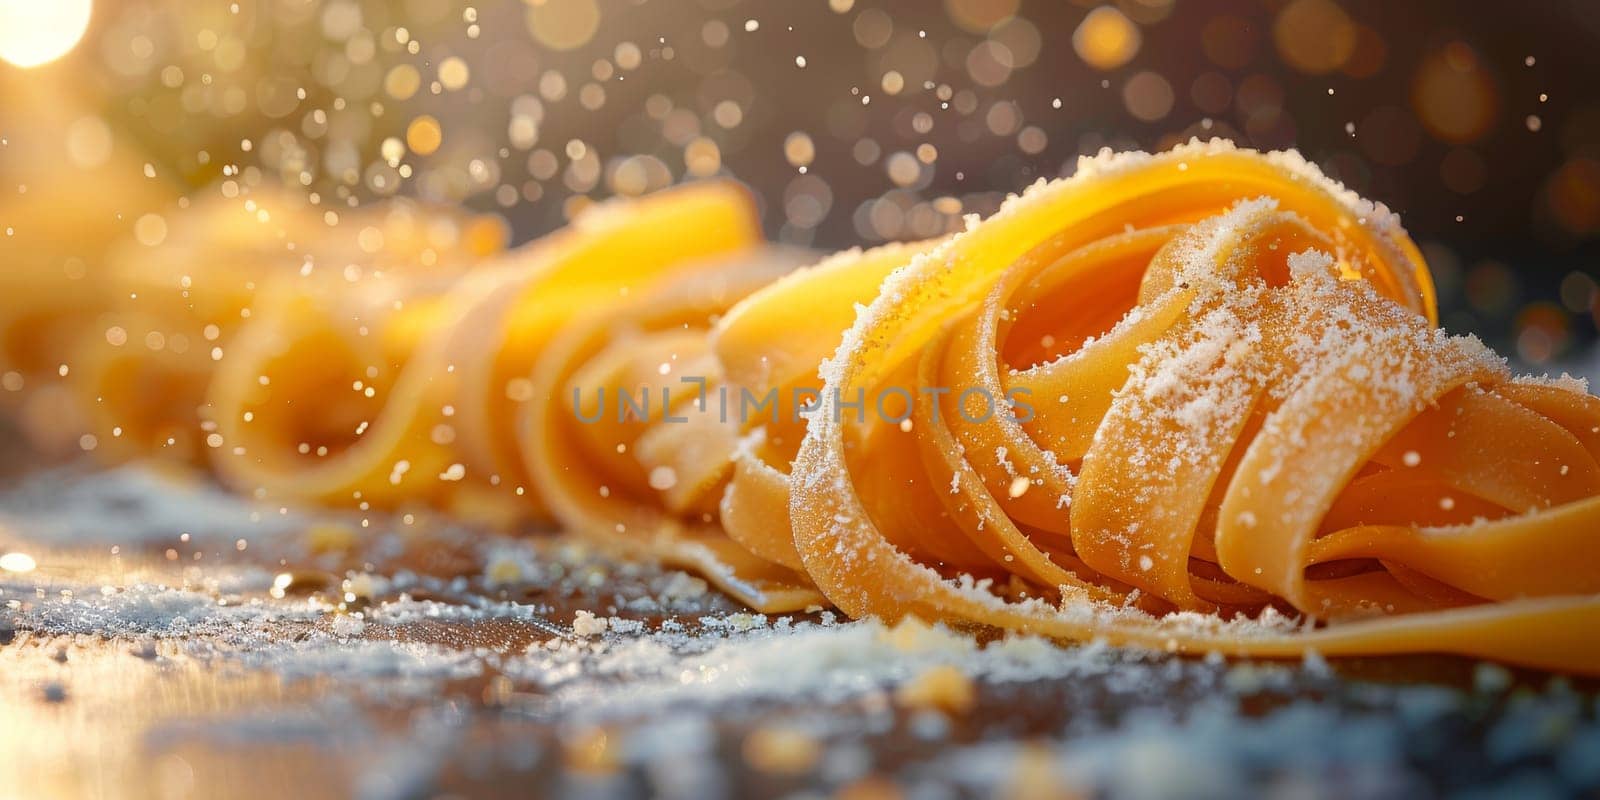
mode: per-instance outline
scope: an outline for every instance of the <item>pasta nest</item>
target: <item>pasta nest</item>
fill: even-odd
[[[734,183],[703,183],[597,208],[551,238],[442,278],[403,272],[357,282],[263,281],[250,318],[200,370],[211,462],[226,482],[262,497],[386,508],[429,505],[502,527],[555,525],[604,544],[695,570],[755,609],[777,613],[833,605],[850,615],[927,619],[1167,649],[1269,656],[1443,652],[1600,674],[1600,538],[1600,404],[1578,381],[1519,379],[1478,340],[1440,332],[1429,271],[1394,214],[1343,189],[1293,153],[1260,154],[1221,142],[1194,142],[1158,155],[1112,154],[1081,160],[1074,177],[1039,184],[947,239],[844,252],[802,270],[805,254],[763,245],[750,196]]]

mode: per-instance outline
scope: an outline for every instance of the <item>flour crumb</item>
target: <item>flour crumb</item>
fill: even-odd
[[[571,625],[574,634],[580,637],[587,638],[603,634],[608,629],[608,620],[597,616],[589,610],[578,610]]]

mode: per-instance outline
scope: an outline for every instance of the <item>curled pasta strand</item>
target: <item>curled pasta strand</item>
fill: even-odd
[[[1600,422],[1600,402],[1568,385],[1514,380],[1480,343],[1433,330],[1430,290],[1415,251],[1388,213],[1346,195],[1301,163],[1213,144],[1187,146],[1163,155],[1090,161],[1077,177],[1039,188],[890,276],[826,365],[823,397],[792,467],[789,513],[800,562],[825,595],[848,614],[953,619],[1074,639],[1099,638],[1174,650],[1286,655],[1317,647],[1325,653],[1454,652],[1580,672],[1600,672],[1600,653],[1585,630],[1600,619],[1600,543],[1582,533],[1600,512],[1591,434]],[[922,380],[972,379],[993,392],[1029,388],[1033,415],[972,423],[948,395],[922,406],[899,431],[834,415],[837,399],[902,381],[917,362]],[[1283,611],[1321,624],[1298,630]],[[1259,168],[1272,177],[1232,181]],[[1084,297],[1115,309],[1108,319]]]
[[[48,404],[48,416],[76,442],[85,431],[97,438],[100,459],[119,460],[150,454],[203,464],[213,442],[204,402],[222,357],[261,306],[263,287],[293,284],[303,293],[333,291],[348,283],[346,269],[409,279],[453,276],[503,247],[506,231],[500,219],[395,200],[384,205],[346,211],[336,228],[302,196],[261,187],[246,201],[207,192],[171,216],[160,243],[143,243],[130,236],[107,244],[102,252],[77,265],[82,275],[41,263],[24,263],[0,279],[0,290],[19,280],[23,288],[0,292],[0,371],[16,370],[30,391],[21,394],[25,423],[29,405]],[[27,427],[40,447],[51,450],[52,429],[37,425]]]
[[[762,559],[728,538],[716,523],[717,504],[735,466],[729,455],[737,448],[739,429],[736,417],[726,412],[727,383],[708,347],[707,333],[720,315],[739,300],[802,262],[796,253],[774,251],[754,259],[749,253],[678,267],[652,291],[639,292],[567,326],[552,343],[534,371],[532,398],[523,411],[517,439],[533,478],[557,520],[566,528],[667,563],[696,569],[723,590],[761,611],[784,611],[824,602],[802,575],[780,563]]]
[[[754,245],[759,234],[748,192],[729,182],[687,186],[632,203],[590,209],[568,229],[455,280],[367,281],[348,291],[313,293],[292,285],[260,302],[264,308],[240,336],[212,381],[209,403],[226,448],[213,462],[224,479],[241,489],[285,499],[347,503],[355,499],[377,509],[427,503],[500,524],[547,518],[540,491],[530,480],[516,438],[516,414],[533,397],[529,374],[563,326],[636,290],[646,288],[682,263],[731,253]]]
[[[691,185],[582,214],[569,229],[471,269],[401,270],[350,280],[267,278],[238,291],[207,280],[193,285],[201,312],[105,302],[122,335],[138,337],[250,312],[216,333],[227,357],[78,345],[84,391],[100,399],[96,424],[123,426],[130,451],[162,451],[202,415],[211,463],[228,484],[263,497],[391,509],[423,503],[505,528],[551,523],[608,546],[696,571],[756,610],[782,612],[832,604],[852,616],[920,616],[1074,639],[1266,656],[1446,652],[1600,675],[1600,541],[1589,534],[1600,519],[1600,402],[1572,381],[1518,379],[1476,340],[1441,333],[1427,267],[1391,212],[1335,185],[1297,156],[1195,142],[1158,155],[1127,154],[1084,159],[1073,178],[1039,184],[949,239],[848,251],[794,272],[801,254],[761,245],[752,198],[729,182]],[[49,360],[7,335],[6,358]]]

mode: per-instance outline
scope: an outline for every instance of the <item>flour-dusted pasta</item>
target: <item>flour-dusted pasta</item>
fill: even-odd
[[[1431,329],[1431,290],[1417,254],[1389,212],[1344,193],[1291,155],[1264,156],[1214,143],[1085,162],[1076,178],[1040,187],[889,277],[825,366],[821,403],[794,463],[788,510],[802,567],[831,601],[851,615],[916,615],[1082,639],[1097,637],[1175,650],[1264,654],[1446,651],[1584,672],[1600,671],[1600,655],[1589,633],[1600,619],[1600,572],[1592,529],[1600,507],[1596,453],[1600,402],[1565,383],[1512,382],[1503,363],[1477,342]],[[1027,397],[1027,412],[973,425],[951,394],[919,397],[907,424],[858,423],[830,412],[840,397],[908,381],[920,386],[965,382]],[[1301,630],[1282,611],[1327,624]]]
[[[505,225],[499,218],[400,200],[339,213],[314,207],[300,194],[262,187],[241,198],[208,191],[187,203],[162,203],[130,227],[130,234],[103,244],[81,243],[61,235],[58,248],[78,246],[80,255],[59,260],[26,248],[0,279],[0,372],[28,391],[0,393],[18,399],[26,429],[40,448],[77,447],[81,437],[92,437],[96,455],[109,461],[157,453],[169,458],[203,462],[214,439],[203,404],[214,374],[239,331],[248,328],[262,301],[291,286],[296,294],[349,290],[357,276],[404,280],[446,280],[504,248]]]
[[[208,401],[224,446],[213,461],[226,482],[282,501],[363,502],[369,507],[391,509],[407,503],[429,503],[504,522],[545,517],[540,490],[529,483],[515,428],[519,409],[533,397],[532,373],[547,347],[564,327],[654,286],[687,263],[751,248],[760,238],[748,192],[732,183],[707,183],[664,192],[649,199],[590,209],[566,230],[459,277],[443,280],[366,281],[347,289],[307,292],[293,285],[267,299],[217,370]]]
[[[733,183],[695,184],[582,214],[572,228],[469,270],[371,280],[278,282],[260,289],[222,358],[196,371],[214,468],[234,488],[274,499],[392,509],[423,503],[497,526],[547,522],[606,545],[695,570],[758,611],[787,612],[831,604],[853,616],[908,616],[1181,651],[1266,655],[1449,652],[1581,673],[1600,673],[1600,539],[1600,404],[1578,381],[1518,379],[1477,340],[1440,332],[1428,269],[1392,213],[1343,189],[1297,156],[1195,142],[1158,155],[1112,153],[1081,161],[1075,177],[1041,184],[949,239],[848,251],[796,272],[801,254],[761,244],[751,197]],[[151,413],[119,398],[96,411],[107,422]]]

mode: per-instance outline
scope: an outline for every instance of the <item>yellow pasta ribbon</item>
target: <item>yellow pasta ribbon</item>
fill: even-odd
[[[1600,403],[1570,386],[1511,381],[1501,361],[1476,342],[1433,330],[1431,287],[1415,249],[1388,212],[1343,192],[1292,155],[1260,155],[1216,143],[1084,162],[1076,177],[1035,188],[988,219],[892,274],[846,335],[825,371],[824,391],[792,470],[789,511],[800,564],[829,600],[851,615],[918,615],[1077,639],[1098,638],[1177,651],[1251,654],[1449,652],[1579,672],[1600,672],[1600,648],[1587,633],[1600,618],[1600,544],[1587,534],[1600,510],[1593,440]],[[1026,396],[1031,411],[971,424],[953,395],[918,398],[907,425],[835,416],[838,399],[895,385],[981,386],[998,397]],[[1282,611],[1327,624],[1301,630]]]
[[[392,509],[421,503],[501,526],[545,520],[610,547],[696,571],[754,609],[778,613],[832,604],[850,615],[931,619],[1170,650],[1273,656],[1443,652],[1600,675],[1600,539],[1600,403],[1574,381],[1518,379],[1478,341],[1441,332],[1427,266],[1394,215],[1331,182],[1298,156],[1195,142],[1158,155],[1110,154],[1081,161],[1074,177],[1039,184],[949,239],[849,251],[794,272],[803,254],[762,245],[751,198],[733,183],[693,184],[583,213],[568,230],[482,264],[470,246],[449,261],[473,267],[276,277],[241,289],[205,270],[198,311],[155,306],[115,308],[127,337],[216,325],[227,355],[214,361],[205,346],[156,358],[141,350],[83,360],[101,425],[121,425],[133,450],[160,451],[198,404],[216,471],[236,488],[270,498]],[[188,412],[163,403],[167,397],[194,398]]]
[[[760,240],[749,193],[733,183],[705,183],[667,191],[643,200],[590,208],[570,228],[453,280],[380,279],[316,293],[294,284],[261,299],[254,321],[240,333],[211,384],[209,407],[225,445],[213,462],[224,479],[238,488],[275,498],[393,508],[406,504],[434,504],[499,523],[545,516],[538,487],[529,482],[515,432],[519,410],[534,397],[532,369],[564,326],[648,289],[683,263],[737,252]]]

